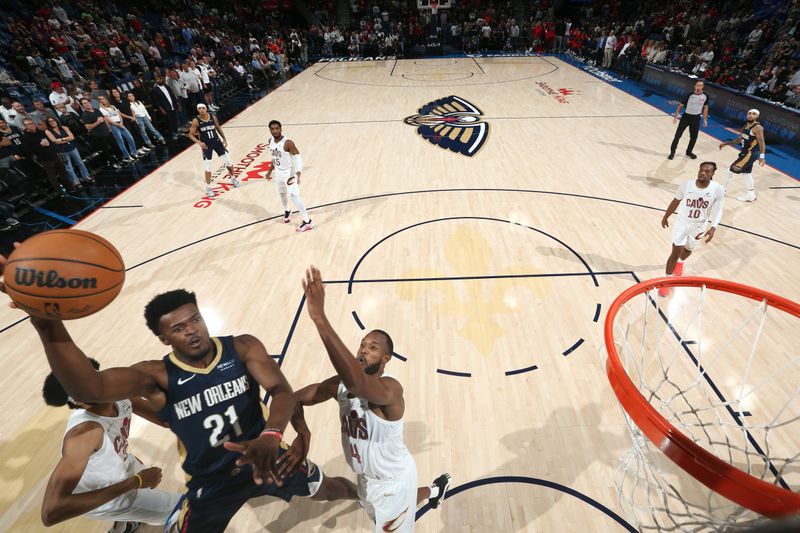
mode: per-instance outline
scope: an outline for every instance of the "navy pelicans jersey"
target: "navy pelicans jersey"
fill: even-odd
[[[257,438],[265,426],[259,395],[259,386],[235,351],[234,337],[211,337],[217,353],[210,365],[204,369],[192,367],[180,362],[172,352],[163,358],[167,370],[168,382],[165,407],[158,413],[161,419],[169,423],[171,431],[178,437],[180,451],[184,456],[183,469],[190,478],[189,484],[207,482],[219,477],[229,476],[241,454],[224,449],[223,443],[229,440],[237,442]]]
[[[748,173],[752,171],[753,163],[758,159],[760,151],[758,145],[758,140],[751,130],[760,124],[756,121],[748,127],[746,123],[741,135],[742,139],[742,147],[736,161],[731,165],[730,170],[735,173]]]
[[[208,120],[201,119],[200,116],[197,116],[199,137],[202,142],[209,146],[217,143],[221,143],[221,141],[216,130],[216,126],[213,117],[210,113]]]

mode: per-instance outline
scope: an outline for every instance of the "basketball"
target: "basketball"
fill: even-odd
[[[104,308],[117,296],[123,285],[125,274],[124,262],[115,247],[102,237],[85,231],[70,229],[60,229],[45,232],[31,237],[14,250],[8,258],[4,273],[4,281],[7,294],[19,307],[32,315],[43,318],[70,320],[90,315]]]

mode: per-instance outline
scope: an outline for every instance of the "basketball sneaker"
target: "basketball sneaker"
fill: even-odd
[[[212,198],[216,196],[216,195],[211,186],[207,186],[206,189],[206,196],[210,198]]]
[[[677,262],[673,272],[674,277],[675,276],[682,276],[683,272],[683,266],[684,266],[682,262]]]
[[[445,498],[451,481],[450,475],[448,473],[444,473],[434,480],[431,485],[432,490],[435,486],[439,489],[437,495],[428,499],[428,502],[432,509],[436,509]]]
[[[757,199],[757,195],[752,191],[749,191],[749,192],[742,196],[735,198],[739,201],[746,202],[753,202]]]
[[[234,176],[231,176],[231,181],[232,185],[236,188],[239,188],[241,184],[240,183]]]
[[[315,226],[314,222],[312,220],[306,221],[305,221],[295,230],[298,232],[303,232],[312,230]]]
[[[670,292],[670,288],[668,287],[660,287],[658,291],[658,296],[662,297],[666,297],[669,296]]]
[[[283,221],[285,223],[289,223],[290,221],[290,211],[286,211],[284,212]]]

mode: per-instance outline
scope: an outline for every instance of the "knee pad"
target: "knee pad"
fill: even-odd
[[[232,163],[229,153],[226,151],[223,155],[222,157],[225,165],[226,166],[228,167],[233,166]]]
[[[203,161],[203,165],[206,172],[211,172],[212,170],[212,163],[210,159],[204,159]]]

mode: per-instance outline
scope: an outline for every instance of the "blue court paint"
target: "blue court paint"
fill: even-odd
[[[471,373],[467,372],[461,372],[453,371],[442,369],[437,369],[437,371],[435,372],[442,374],[451,376],[462,377],[471,377]]]
[[[516,375],[529,372],[530,371],[537,370],[539,366],[535,365],[505,372],[505,375],[508,376]]]
[[[362,331],[366,329],[365,327],[359,318],[356,311],[354,310],[353,309],[352,314],[353,318],[358,326]]]
[[[563,356],[567,356],[577,349],[578,348],[584,343],[584,339],[580,338],[579,340],[575,342],[572,346],[562,353]]]
[[[601,307],[602,307],[600,303],[597,303],[596,306],[595,314],[593,318],[593,322],[597,322],[599,318],[601,311]]]

